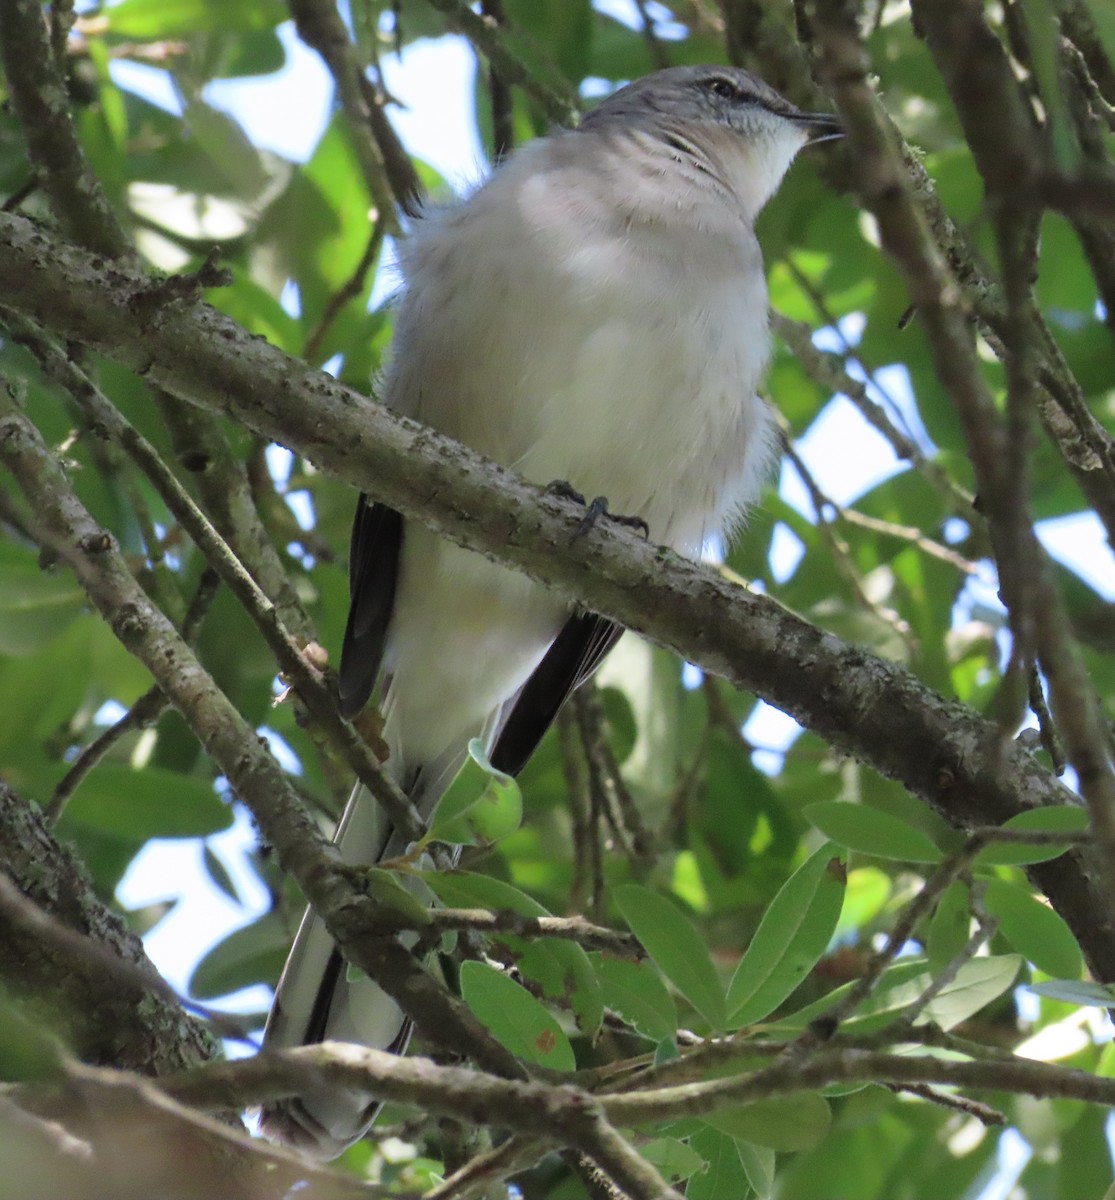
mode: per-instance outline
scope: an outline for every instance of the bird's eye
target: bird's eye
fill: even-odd
[[[730,81],[722,77],[717,77],[708,81],[706,85],[709,91],[715,95],[728,100],[738,99],[740,95],[738,88]]]

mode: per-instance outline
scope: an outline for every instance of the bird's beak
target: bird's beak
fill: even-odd
[[[808,134],[808,144],[814,144],[839,139],[845,136],[843,128],[838,117],[832,114],[802,112],[793,117],[794,122],[803,128]]]

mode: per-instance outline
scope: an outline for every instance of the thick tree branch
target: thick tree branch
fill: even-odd
[[[970,709],[937,696],[907,671],[811,626],[767,597],[751,594],[709,567],[693,564],[607,523],[573,541],[580,516],[575,506],[536,488],[430,429],[401,418],[266,344],[199,302],[149,306],[150,282],[59,244],[19,216],[0,214],[0,299],[63,336],[100,350],[180,395],[242,422],[461,544],[507,561],[784,710],[835,746],[900,782],[960,828],[999,823],[1029,807],[1073,801],[1073,796],[1024,751],[1003,743],[998,729]],[[1096,916],[1110,911],[1098,859],[1086,850],[1034,868],[1035,880],[1078,934],[1096,977],[1115,980],[1115,925]]]
[[[407,1193],[396,1193],[357,1178],[307,1161],[303,1155],[249,1137],[244,1131],[180,1103],[137,1074],[85,1065],[64,1057],[58,1062],[57,1080],[13,1091],[23,1111],[45,1116],[90,1147],[93,1164],[74,1176],[72,1186],[57,1186],[33,1194],[73,1200],[101,1200],[105,1197],[146,1197],[164,1200],[262,1200],[266,1197],[302,1195],[318,1200],[346,1200],[393,1195],[405,1200]],[[21,1167],[20,1155],[5,1156],[5,1169]]]
[[[36,178],[47,194],[53,212],[71,239],[111,258],[129,258],[135,253],[86,158],[74,128],[67,91],[52,54],[42,4],[35,0],[11,0],[0,6],[0,50],[13,107],[23,130]]]
[[[440,1066],[423,1057],[400,1057],[354,1045],[330,1042],[226,1063],[207,1064],[157,1085],[176,1101],[204,1109],[236,1108],[277,1100],[326,1084],[372,1094],[391,1101],[576,1146],[594,1109],[620,1125],[637,1125],[713,1112],[775,1096],[821,1088],[833,1083],[873,1081],[930,1085],[934,1084],[1064,1098],[1115,1107],[1115,1080],[1023,1057],[960,1061],[833,1045],[806,1062],[773,1064],[723,1077],[664,1087],[612,1091],[597,1095],[569,1086],[510,1081],[463,1068]]]
[[[120,916],[97,899],[89,879],[70,853],[55,840],[40,810],[0,782],[0,863],[25,897],[30,913],[41,909],[77,939],[116,960],[132,974],[126,979],[108,970],[96,953],[75,953],[73,944],[43,935],[41,927],[28,924],[18,906],[0,905],[0,974],[12,994],[50,1012],[56,1021],[53,1027],[87,1061],[163,1075],[214,1057],[218,1047],[202,1024],[184,1012],[146,956],[139,938],[129,932]]]

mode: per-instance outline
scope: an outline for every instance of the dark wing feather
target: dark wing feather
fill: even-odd
[[[623,627],[604,617],[591,613],[580,613],[570,617],[554,642],[519,694],[500,732],[491,756],[492,766],[511,775],[516,775],[526,763],[567,698],[577,687],[591,676],[623,632]]]
[[[347,718],[354,717],[367,702],[373,690],[383,657],[386,632],[394,606],[403,536],[403,518],[397,511],[360,495],[350,541],[349,576],[351,602],[343,644],[338,680],[341,713]]]

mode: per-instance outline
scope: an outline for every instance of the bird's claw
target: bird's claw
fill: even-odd
[[[590,501],[565,480],[555,480],[544,489],[549,493],[575,502],[585,507],[586,511],[573,536],[573,541],[580,539],[592,530],[601,518],[606,518],[614,523],[638,530],[645,538],[649,538],[649,526],[643,517],[614,514],[610,512],[607,498],[599,495]]]

